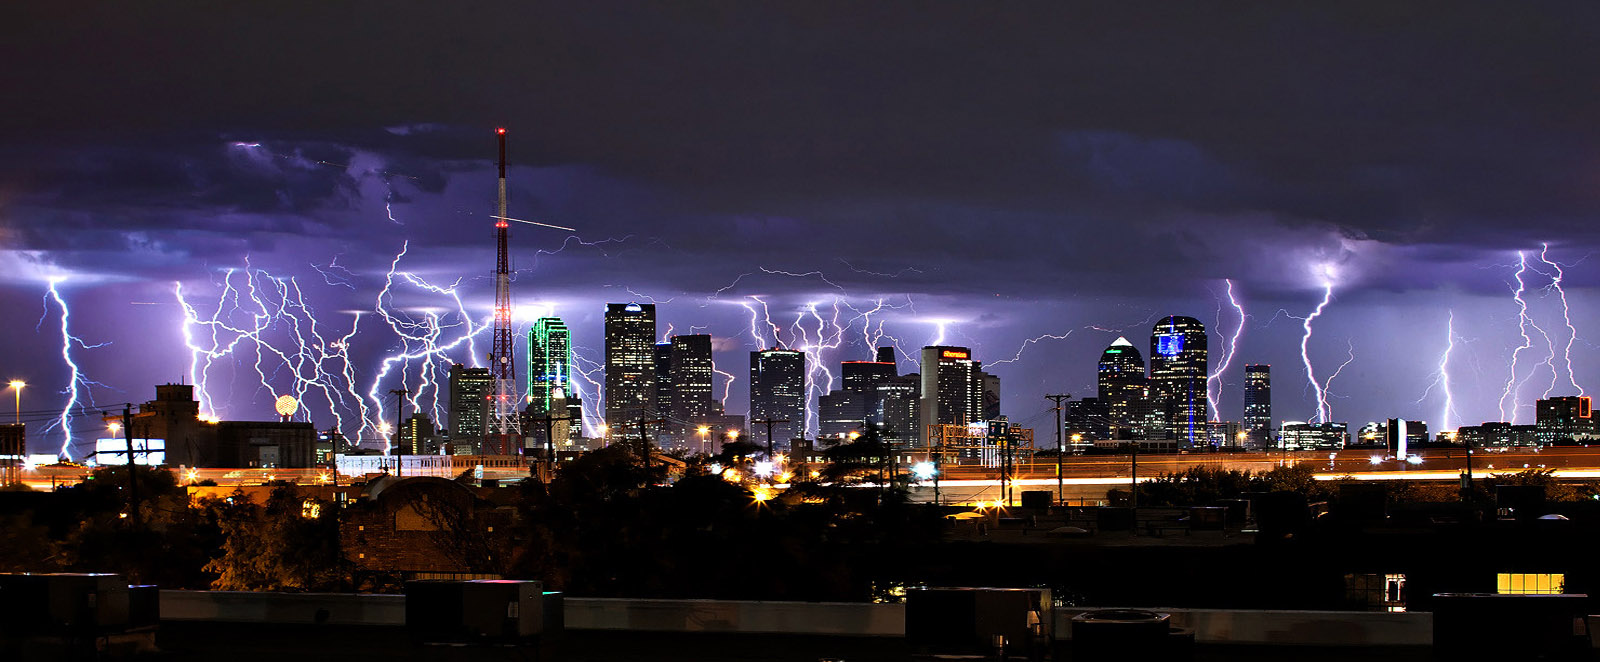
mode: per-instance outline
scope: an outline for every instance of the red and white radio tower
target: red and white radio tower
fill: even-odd
[[[493,414],[488,446],[492,448],[497,446],[501,455],[520,454],[521,446],[520,421],[517,405],[520,401],[515,380],[511,298],[509,275],[506,163],[506,129],[500,127],[497,131],[499,145],[498,211],[496,220],[497,250],[496,292],[492,350],[489,357],[494,386],[490,397]]]

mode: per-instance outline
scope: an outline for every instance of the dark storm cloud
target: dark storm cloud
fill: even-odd
[[[1082,203],[1083,186],[1111,185],[1127,197],[1202,203],[1208,211],[1273,211],[1288,219],[1322,219],[1391,241],[1498,241],[1508,219],[1569,231],[1593,209],[1597,179],[1594,77],[1600,67],[1593,6],[1553,2],[1530,8],[1492,3],[1235,4],[1228,12],[1196,5],[946,4],[513,4],[474,12],[353,2],[274,8],[177,4],[117,7],[89,13],[53,8],[12,21],[8,62],[49,60],[50,66],[8,67],[5,83],[29,98],[12,125],[34,138],[76,129],[97,140],[113,116],[120,125],[143,130],[203,127],[328,134],[376,149],[385,141],[374,126],[466,127],[510,123],[537,148],[523,151],[522,162],[579,162],[672,189],[692,212],[808,215],[817,201],[930,200],[1045,211]],[[481,140],[458,129],[381,132],[434,158],[479,158]],[[1063,159],[1058,146],[1085,146],[1109,164]],[[1145,146],[1128,156],[1092,136]]]
[[[173,280],[217,281],[216,270],[250,265],[323,283],[306,265],[335,270],[339,309],[367,306],[398,250],[411,249],[401,267],[445,284],[462,277],[469,301],[486,298],[494,126],[510,126],[512,215],[579,228],[578,237],[519,225],[512,230],[519,285],[550,299],[675,297],[674,309],[743,322],[735,299],[768,294],[787,315],[815,296],[918,296],[914,317],[961,319],[951,334],[1007,358],[1024,339],[1076,329],[1070,341],[1038,343],[1005,370],[1020,384],[1027,361],[1066,362],[1108,342],[1085,324],[1127,327],[1136,344],[1150,315],[1186,312],[1212,321],[1218,279],[1234,278],[1264,324],[1276,307],[1303,315],[1318,298],[1325,264],[1340,274],[1323,360],[1343,360],[1344,340],[1398,307],[1445,315],[1448,295],[1499,325],[1514,251],[1549,241],[1570,261],[1600,246],[1594,212],[1600,203],[1600,8],[1590,3],[1178,3],[502,3],[460,7],[428,3],[128,3],[97,6],[36,2],[0,7],[0,86],[13,98],[0,131],[0,259],[33,281],[55,269],[137,281],[116,298],[160,298]],[[1281,360],[1299,359],[1290,319],[1246,336]],[[1597,272],[1575,269],[1569,284],[1595,285]],[[438,304],[426,294],[404,292],[402,300]],[[31,289],[0,303],[38,300]]]

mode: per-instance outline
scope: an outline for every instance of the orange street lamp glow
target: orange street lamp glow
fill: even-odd
[[[15,391],[16,405],[16,416],[15,423],[20,425],[20,396],[22,388],[28,384],[21,380],[11,380],[8,385]]]

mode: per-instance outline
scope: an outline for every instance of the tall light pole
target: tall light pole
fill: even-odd
[[[27,384],[20,380],[13,380],[9,382],[10,388],[14,389],[15,395],[16,408],[15,410],[16,414],[15,423],[20,425],[20,397],[21,391]]]
[[[1056,415],[1056,444],[1057,456],[1056,461],[1058,489],[1057,500],[1059,506],[1065,507],[1064,492],[1064,447],[1062,443],[1063,425],[1062,419],[1063,413],[1062,401],[1069,399],[1071,394],[1052,394],[1044,396],[1055,404],[1053,408]]]

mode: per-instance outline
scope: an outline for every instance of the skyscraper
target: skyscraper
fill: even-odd
[[[885,436],[891,437],[901,444],[920,446],[923,438],[920,422],[920,376],[917,372],[894,378],[877,386],[875,399],[877,403],[876,418]]]
[[[653,351],[653,367],[655,392],[652,413],[659,417],[670,415],[673,410],[673,382],[672,378],[673,344],[669,341],[655,343]]]
[[[981,363],[973,360],[969,348],[949,346],[929,346],[922,349],[921,364],[921,434],[925,437],[928,426],[940,424],[965,424],[988,420],[985,416],[985,375],[981,369]],[[992,389],[998,393],[997,379]]]
[[[1271,422],[1272,418],[1270,378],[1270,365],[1262,364],[1249,364],[1244,367],[1245,384],[1244,391],[1243,427],[1250,445],[1263,448],[1271,446]]]
[[[772,427],[772,438],[776,445],[802,435],[805,430],[807,396],[805,379],[806,361],[804,352],[778,349],[770,349],[750,352],[750,441],[765,444],[766,426],[755,422],[761,420],[788,420]]]
[[[605,331],[605,423],[609,426],[608,435],[614,437],[628,434],[623,427],[641,418],[653,417],[656,397],[655,349],[656,327],[655,304],[613,303],[607,305],[604,323]]]
[[[671,363],[669,371],[671,386],[671,418],[682,425],[697,426],[704,423],[709,417],[722,413],[720,403],[713,395],[714,367],[712,352],[712,337],[706,334],[675,335],[671,339]]]
[[[854,416],[859,426],[862,420],[874,423],[882,422],[879,414],[880,406],[878,387],[894,380],[897,376],[897,367],[894,362],[872,361],[843,361],[841,365],[840,376],[841,390],[857,394],[857,404],[861,411]]]
[[[876,347],[876,354],[875,361],[879,363],[887,363],[892,365],[897,363],[897,357],[895,347],[891,346]]]
[[[461,445],[469,445],[476,450],[483,450],[482,444],[486,429],[486,420],[489,414],[489,399],[494,380],[488,368],[468,368],[461,364],[453,364],[449,372],[450,403],[449,418],[449,429],[453,443]]]
[[[1150,378],[1153,394],[1165,409],[1167,417],[1167,438],[1176,438],[1181,446],[1198,446],[1207,444],[1206,423],[1208,419],[1207,372],[1207,338],[1204,326],[1198,319],[1182,316],[1170,316],[1158,322],[1152,330],[1150,345]]]
[[[1132,439],[1132,431],[1136,426],[1135,404],[1142,397],[1146,380],[1144,362],[1136,348],[1124,337],[1120,337],[1103,351],[1098,367],[1098,399],[1107,413],[1108,419],[1106,427],[1111,439]]]
[[[561,319],[552,317],[542,317],[535,322],[528,335],[528,346],[527,393],[531,403],[537,405],[536,410],[545,413],[552,411],[552,398],[557,388],[564,393],[570,393],[571,350],[570,331]]]

